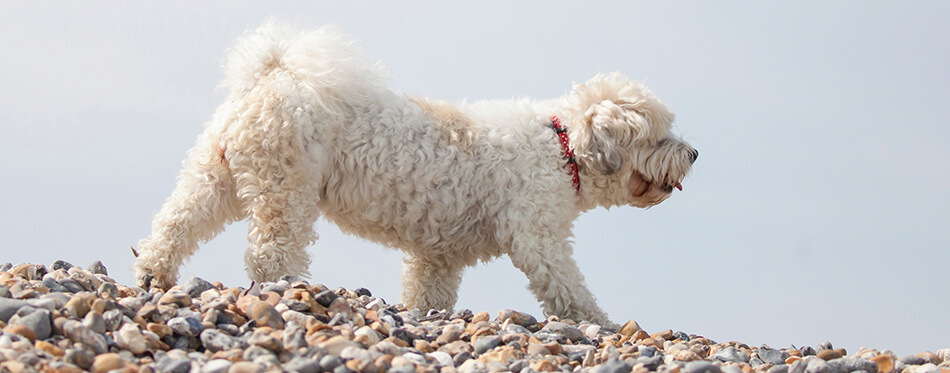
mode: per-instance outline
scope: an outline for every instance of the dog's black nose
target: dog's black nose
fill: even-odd
[[[690,155],[691,163],[695,162],[698,159],[699,151],[695,149],[693,149],[690,153]]]

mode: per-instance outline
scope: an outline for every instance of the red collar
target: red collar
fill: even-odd
[[[562,156],[566,161],[565,167],[569,168],[573,184],[577,193],[580,194],[580,182],[578,168],[573,150],[570,147],[566,128],[561,126],[560,120],[555,116],[551,116],[551,127],[557,135],[562,149]]]

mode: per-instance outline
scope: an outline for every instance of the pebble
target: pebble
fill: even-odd
[[[669,329],[648,334],[635,320],[626,321],[615,334],[613,324],[605,326],[553,317],[540,321],[530,314],[511,309],[500,310],[493,321],[490,312],[466,310],[406,310],[401,304],[390,305],[367,289],[334,289],[289,277],[248,290],[194,277],[166,291],[147,290],[114,282],[99,261],[84,269],[61,260],[48,266],[29,264],[0,266],[0,370],[21,371],[101,372],[116,371],[163,372],[254,372],[277,371],[312,372],[550,372],[775,373],[829,373],[862,371],[870,373],[943,373],[950,369],[950,349],[944,348],[898,358],[892,351],[862,348],[852,355],[825,342],[815,347],[756,348],[737,342],[717,343],[707,338]]]

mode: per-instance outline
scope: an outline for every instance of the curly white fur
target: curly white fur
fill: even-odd
[[[347,232],[405,251],[402,300],[411,308],[452,309],[464,267],[505,255],[529,278],[529,286],[547,314],[605,324],[610,323],[587,287],[571,253],[572,223],[581,212],[599,206],[631,205],[646,208],[667,199],[689,170],[698,152],[670,132],[674,115],[646,87],[617,73],[598,75],[561,98],[547,101],[528,100],[485,101],[461,105],[406,96],[386,88],[381,67],[371,62],[335,30],[327,28],[305,33],[269,24],[245,35],[230,54],[225,84],[231,92],[187,156],[175,190],[155,217],[150,236],[138,243],[140,254],[134,267],[141,286],[171,287],[176,282],[180,265],[195,252],[199,241],[209,240],[231,221],[250,219],[249,248],[245,254],[246,270],[254,281],[273,281],[286,274],[307,276],[310,259],[306,250],[317,238],[312,225],[321,214]],[[580,170],[580,192],[575,191],[549,118],[556,114],[567,128]]]

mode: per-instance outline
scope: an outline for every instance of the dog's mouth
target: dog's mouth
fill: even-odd
[[[672,193],[674,188],[682,192],[683,187],[680,181],[676,181],[673,185],[658,185],[654,182],[647,179],[641,174],[637,172],[634,172],[631,182],[633,186],[632,193],[634,197],[643,197],[652,187],[656,186],[656,188],[667,194]]]

